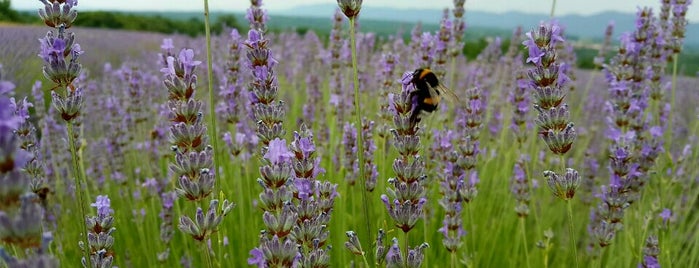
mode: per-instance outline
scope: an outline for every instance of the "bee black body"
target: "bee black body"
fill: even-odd
[[[422,111],[430,113],[436,110],[440,101],[440,93],[438,89],[440,86],[439,82],[435,74],[429,69],[421,69],[416,70],[413,74],[411,82],[414,85],[415,89],[411,94],[412,98],[417,98],[416,105],[413,110],[410,120],[416,123],[420,121],[419,117]],[[430,88],[432,88],[436,94],[430,92]]]

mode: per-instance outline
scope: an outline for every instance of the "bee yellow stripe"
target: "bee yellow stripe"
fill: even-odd
[[[419,79],[423,79],[427,74],[431,73],[431,70],[426,68],[427,69],[425,69],[420,73],[419,78]]]
[[[439,103],[440,101],[440,97],[431,97],[429,98],[425,98],[423,101],[423,103],[430,105],[435,105]]]

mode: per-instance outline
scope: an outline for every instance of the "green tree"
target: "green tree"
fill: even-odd
[[[16,10],[11,9],[11,1],[9,0],[0,0],[0,21],[21,22],[22,17],[19,12],[15,11]]]

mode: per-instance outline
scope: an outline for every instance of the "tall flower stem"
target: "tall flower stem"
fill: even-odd
[[[521,233],[523,241],[523,244],[525,252],[525,257],[526,267],[529,268],[530,266],[529,255],[527,238],[526,237],[525,219],[524,217],[520,217],[520,225]]]
[[[606,257],[608,250],[609,252],[608,247],[604,247],[600,250],[602,251],[599,256],[599,260],[598,266],[592,266],[594,267],[598,267],[602,268],[606,266],[604,266],[604,263],[605,255]]]
[[[220,160],[219,149],[217,144],[218,140],[216,121],[215,105],[216,101],[213,86],[213,73],[211,45],[211,36],[208,0],[204,0],[204,9],[205,27],[206,45],[207,67],[207,84],[209,95],[210,121],[210,135],[213,149],[214,171],[215,174],[219,174]],[[218,247],[219,249],[222,242],[221,232],[217,232]],[[214,188],[216,188],[216,184],[219,184],[221,176],[217,181],[216,179]],[[209,253],[207,249],[207,257]]]
[[[569,229],[570,237],[571,241],[571,245],[573,252],[575,264],[575,268],[579,267],[576,244],[574,229],[573,216],[572,208],[572,204],[570,199],[568,199],[567,201],[566,199],[568,215]]]
[[[210,121],[210,128],[211,146],[213,147],[214,173],[218,175],[219,171],[218,169],[220,160],[219,153],[218,140],[216,122],[216,112],[215,107],[216,101],[213,86],[213,68],[212,64],[211,41],[211,37],[209,11],[208,0],[204,0],[204,9],[205,27],[206,45],[207,67],[207,84],[209,95]],[[218,185],[221,180],[220,178],[214,182]]]
[[[83,240],[85,247],[83,254],[83,256],[87,261],[88,267],[92,267],[91,262],[89,241],[86,234],[87,230],[86,217],[85,198],[83,194],[82,183],[84,178],[83,178],[80,166],[80,161],[78,156],[74,131],[72,122],[66,120],[67,131],[69,143],[69,148],[71,155],[75,184],[75,191],[78,198],[78,205],[80,209],[80,219],[82,228]],[[67,92],[70,89],[66,89]]]
[[[404,236],[404,239],[405,255],[404,261],[405,259],[405,264],[404,262],[405,267],[409,267],[408,264],[408,258],[410,250],[409,243],[409,236],[408,232],[403,232]]]
[[[478,267],[477,262],[477,258],[475,248],[475,239],[473,233],[475,233],[475,227],[473,215],[473,209],[471,204],[470,202],[467,204],[468,208],[468,213],[470,229],[471,234],[469,234],[470,246],[471,253],[473,254],[473,267]]]
[[[362,131],[362,120],[360,104],[360,100],[359,83],[357,67],[356,43],[355,28],[355,23],[356,17],[349,18],[350,36],[350,40],[352,63],[354,95],[357,132],[357,137],[359,172],[359,177],[362,190],[362,196],[363,210],[367,231],[366,239],[363,241],[370,241],[370,235],[372,234],[371,225],[372,222],[370,217],[368,200],[366,188],[364,166],[364,145]]]
[[[212,268],[214,267],[212,263],[212,262],[208,247],[206,240],[203,240],[199,243],[201,243],[201,247],[206,263],[207,267]]]
[[[554,17],[555,12],[556,0],[553,0],[552,3],[550,15],[551,18],[555,18]]]
[[[371,254],[363,254],[362,257],[365,267],[372,267],[369,265],[369,261],[368,263],[366,255],[373,255]]]

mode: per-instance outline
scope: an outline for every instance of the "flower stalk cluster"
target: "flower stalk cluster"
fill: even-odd
[[[84,257],[81,261],[83,267],[97,268],[98,267],[112,267],[115,252],[112,249],[114,242],[114,238],[112,235],[116,229],[113,225],[114,223],[113,211],[110,200],[107,196],[100,195],[96,197],[96,202],[90,205],[97,209],[97,215],[87,217],[85,221],[88,228],[88,244],[80,243],[80,247],[89,253],[89,263]]]
[[[269,19],[268,15],[266,10],[262,8],[262,0],[250,0],[251,5],[247,12],[245,16],[249,23],[251,30],[255,30],[259,32],[266,32],[266,24]]]
[[[560,29],[556,24],[548,25],[541,24],[538,30],[527,33],[528,40],[523,43],[529,50],[529,57],[526,61],[535,64],[534,68],[529,70],[528,75],[530,79],[530,87],[534,89],[534,108],[539,112],[535,121],[538,127],[538,135],[547,145],[551,152],[562,157],[571,149],[573,143],[577,136],[573,123],[569,120],[570,114],[568,106],[564,101],[566,94],[566,85],[569,81],[566,75],[562,72],[561,63],[557,62],[556,46],[564,40],[560,33]],[[576,170],[566,169],[564,175],[559,175],[551,171],[545,171],[547,182],[554,195],[564,200],[571,200],[579,184],[579,178]]]
[[[83,189],[84,177],[81,160],[78,151],[79,146],[77,141],[81,131],[75,131],[75,127],[80,128],[82,123],[79,117],[84,107],[83,88],[76,84],[76,79],[82,75],[82,66],[78,61],[79,57],[84,53],[79,44],[75,43],[75,33],[69,33],[65,31],[72,27],[73,23],[77,17],[77,0],[69,0],[55,1],[39,0],[45,6],[37,12],[45,25],[52,28],[40,42],[40,52],[38,56],[45,62],[42,71],[46,79],[54,83],[51,89],[52,104],[57,113],[66,123],[68,139],[68,145],[70,153],[77,196],[81,219],[86,219],[86,207]],[[91,267],[91,257],[87,255],[87,264]],[[83,243],[89,243],[86,239]]]
[[[299,245],[300,258],[299,263],[304,267],[328,267],[330,260],[328,241],[329,235],[328,227],[332,212],[335,198],[338,196],[337,185],[326,181],[322,182],[317,179],[318,175],[325,171],[319,167],[320,158],[315,155],[316,149],[312,133],[302,124],[300,131],[294,133],[294,139],[291,145],[291,151],[294,156],[291,162],[294,170],[294,196],[297,202],[294,211],[297,215],[297,221],[290,234],[290,238]]]
[[[248,87],[253,114],[253,119],[257,124],[256,132],[260,140],[261,152],[263,157],[260,172],[261,177],[256,180],[263,189],[259,196],[259,202],[258,206],[263,212],[263,221],[265,228],[260,234],[259,246],[250,251],[251,256],[248,260],[248,264],[255,265],[259,267],[286,267],[299,264],[297,256],[299,252],[298,245],[290,236],[292,229],[297,225],[298,218],[293,201],[294,195],[294,167],[292,163],[294,153],[289,150],[283,137],[285,133],[283,126],[283,121],[285,117],[284,102],[276,100],[278,93],[278,82],[275,70],[277,63],[269,47],[269,41],[261,31],[253,28],[248,33],[248,37],[244,43],[247,49],[247,60],[245,65],[253,75]],[[252,1],[251,12],[259,8],[259,1]]]
[[[342,159],[342,165],[347,168],[345,175],[345,181],[351,186],[355,185],[358,173],[358,163],[357,156],[358,152],[357,145],[357,130],[354,124],[349,122],[345,122],[343,129],[342,139],[341,143],[343,148],[344,156]]]
[[[253,119],[257,124],[257,134],[260,140],[262,146],[268,146],[271,140],[280,139],[284,136],[285,132],[282,123],[285,115],[284,104],[282,101],[276,101],[278,90],[278,81],[274,69],[278,62],[273,57],[268,45],[269,40],[264,37],[263,33],[256,30],[250,30],[248,34],[248,38],[245,42],[247,49],[247,66],[253,75],[251,81],[248,86],[253,112]]]
[[[398,94],[390,94],[390,108],[394,115],[395,129],[390,130],[393,135],[393,144],[400,154],[394,161],[393,169],[397,176],[388,180],[389,187],[386,194],[380,197],[396,226],[406,234],[414,228],[418,220],[422,217],[424,212],[423,208],[427,201],[426,196],[426,185],[425,164],[419,154],[420,144],[417,122],[409,120],[412,110],[416,108],[411,93],[416,90],[410,82],[412,78],[412,72],[406,72],[402,78],[402,91]],[[386,259],[387,265],[408,264],[408,256],[394,252],[393,254],[387,254]],[[418,256],[411,261],[419,263],[424,256]],[[408,254],[409,248],[403,248]],[[408,245],[408,241],[404,242]],[[394,247],[398,247],[397,243]]]
[[[240,58],[243,46],[243,40],[237,29],[232,29],[230,33],[230,38],[225,70],[225,79],[222,79],[221,90],[219,94],[222,98],[219,104],[218,110],[226,123],[236,126],[239,122],[243,122],[247,117],[247,113],[243,104],[246,100],[245,97],[246,95],[242,86],[241,72],[240,68],[241,62]]]
[[[510,128],[513,132],[517,140],[520,145],[524,144],[527,140],[529,127],[529,113],[531,100],[529,90],[529,80],[527,79],[525,71],[516,71],[514,89],[509,96],[510,103],[514,106],[514,112],[511,121]]]
[[[456,126],[460,133],[458,135],[462,137],[458,143],[456,150],[458,154],[454,159],[454,176],[461,181],[462,185],[458,190],[462,201],[469,203],[475,199],[478,193],[477,186],[479,182],[479,177],[478,173],[475,169],[480,151],[480,144],[479,140],[481,129],[482,131],[486,107],[481,88],[477,86],[466,90],[466,99],[463,104],[458,108],[457,113]]]
[[[538,135],[547,145],[550,151],[560,157],[560,162],[565,169],[564,174],[560,175],[553,171],[547,170],[543,172],[550,190],[554,195],[567,203],[568,213],[568,223],[572,254],[576,267],[578,267],[576,236],[573,219],[573,215],[571,202],[580,183],[579,173],[571,168],[565,168],[566,164],[564,155],[571,149],[573,143],[577,136],[574,125],[570,120],[570,113],[564,99],[567,93],[566,86],[569,80],[565,73],[564,63],[558,61],[558,55],[556,49],[564,40],[561,34],[561,28],[556,23],[541,24],[537,31],[527,32],[528,39],[522,43],[528,48],[529,54],[527,61],[533,63],[534,67],[527,72],[530,79],[530,86],[534,91],[534,108],[539,112],[535,121],[538,127]]]
[[[264,267],[279,265],[289,265],[298,263],[296,256],[299,252],[297,248],[298,244],[289,236],[299,220],[295,205],[292,201],[294,197],[294,167],[291,161],[295,154],[287,148],[286,141],[277,138],[269,142],[262,160],[263,162],[260,171],[261,177],[256,181],[264,189],[259,195],[259,202],[258,207],[263,210],[263,221],[265,228],[260,235],[260,243],[258,247],[251,250],[251,256],[248,260],[249,264]]]
[[[220,207],[218,199],[212,199],[209,204],[209,208],[205,214],[201,207],[197,207],[196,213],[194,219],[187,216],[180,217],[178,227],[180,231],[191,236],[195,240],[202,242],[210,235],[215,232],[225,216],[232,210],[235,204],[226,200],[224,200]]]
[[[443,236],[442,243],[448,251],[453,254],[458,251],[462,244],[462,237],[467,234],[463,227],[462,217],[463,205],[463,199],[460,195],[462,190],[466,186],[464,181],[465,175],[462,169],[458,168],[456,163],[460,156],[453,150],[452,153],[447,153],[447,160],[440,184],[440,192],[443,196],[439,201],[440,206],[444,207],[445,215],[442,224],[443,224],[439,231]],[[450,149],[451,146],[444,146]]]
[[[204,120],[202,102],[194,98],[197,80],[197,76],[194,72],[196,68],[202,62],[194,60],[194,51],[190,49],[182,49],[176,57],[173,53],[172,39],[165,39],[161,47],[164,51],[161,55],[164,65],[161,71],[165,76],[163,83],[168,91],[168,100],[167,105],[169,109],[168,119],[172,124],[169,128],[169,141],[172,149],[175,153],[174,161],[169,166],[171,177],[176,180],[176,191],[179,196],[191,201],[201,200],[211,195],[215,182],[215,172],[213,168],[213,149],[208,143],[207,129]]]
[[[342,36],[342,27],[344,20],[343,13],[338,9],[333,16],[332,28],[329,37],[329,53],[330,77],[329,83],[332,90],[330,100],[331,104],[336,108],[332,110],[338,118],[337,122],[345,122],[344,118],[347,107],[340,99],[344,96],[343,87],[345,78],[344,73],[342,68],[345,64],[347,56],[346,50],[347,44],[346,40]]]
[[[642,8],[637,14],[636,29],[633,33],[623,35],[617,55],[605,67],[607,81],[609,85],[610,99],[607,103],[608,117],[608,128],[607,135],[611,142],[609,149],[610,155],[609,169],[610,173],[609,184],[601,187],[600,203],[592,214],[589,228],[592,238],[602,249],[611,243],[616,234],[623,226],[624,211],[633,203],[640,199],[641,191],[649,178],[649,172],[658,156],[663,151],[661,138],[663,134],[662,128],[656,126],[648,127],[649,117],[646,117],[649,95],[653,98],[661,97],[654,88],[659,86],[663,70],[657,60],[665,61],[660,50],[661,34],[654,18],[650,8]]]
[[[445,80],[446,73],[447,69],[446,65],[449,58],[452,54],[449,51],[449,46],[452,45],[453,39],[454,38],[452,34],[453,26],[453,22],[449,18],[449,10],[448,8],[444,10],[443,16],[440,22],[440,27],[435,37],[435,46],[434,65],[433,70],[439,79]]]
[[[160,240],[166,245],[166,250],[158,253],[158,259],[161,263],[167,260],[169,256],[169,245],[174,235],[174,203],[177,198],[177,194],[173,191],[169,191],[160,194],[161,206],[161,211],[159,216],[161,220],[160,231]]]
[[[670,20],[672,30],[670,35],[669,42],[667,42],[666,47],[672,54],[679,54],[681,51],[685,36],[686,31],[686,27],[688,23],[686,16],[687,11],[689,6],[692,2],[692,0],[671,0],[672,9],[671,7],[672,18]]]
[[[428,32],[423,32],[418,39],[412,40],[418,42],[415,46],[417,49],[414,54],[414,66],[417,66],[421,68],[427,68],[431,66],[434,60],[435,56],[435,37]]]
[[[511,191],[517,203],[515,206],[515,211],[519,218],[526,218],[529,214],[530,210],[529,207],[529,203],[531,198],[530,194],[531,188],[528,175],[526,172],[526,157],[522,156],[514,165],[514,174],[511,181]]]
[[[605,56],[607,53],[611,44],[611,40],[613,33],[615,24],[614,22],[610,22],[607,26],[605,30],[605,33],[604,40],[598,51],[598,54],[593,60],[595,67],[599,68],[603,67],[605,59]]]
[[[359,167],[358,146],[358,137],[357,130],[354,124],[346,122],[343,131],[342,143],[345,154],[342,159],[344,167],[349,167],[345,175],[345,179],[350,186],[355,185],[360,171]],[[377,148],[373,140],[373,136],[375,125],[374,121],[370,121],[364,117],[362,124],[362,137],[364,145],[363,157],[364,163],[363,162],[365,174],[361,175],[365,178],[365,190],[371,193],[375,188],[378,175],[377,167],[373,160],[375,152]]]
[[[653,235],[649,235],[645,241],[645,245],[643,249],[643,258],[641,262],[638,267],[641,268],[650,268],[661,267],[659,262],[658,257],[661,253],[657,236]]]
[[[395,68],[398,61],[398,56],[395,54],[390,52],[386,52],[381,54],[380,67],[378,70],[377,76],[381,78],[380,90],[380,94],[379,98],[382,100],[386,100],[395,83]],[[378,136],[382,138],[387,137],[389,133],[389,127],[388,125],[392,118],[390,110],[387,102],[380,102],[379,116],[382,122],[377,131]]]

